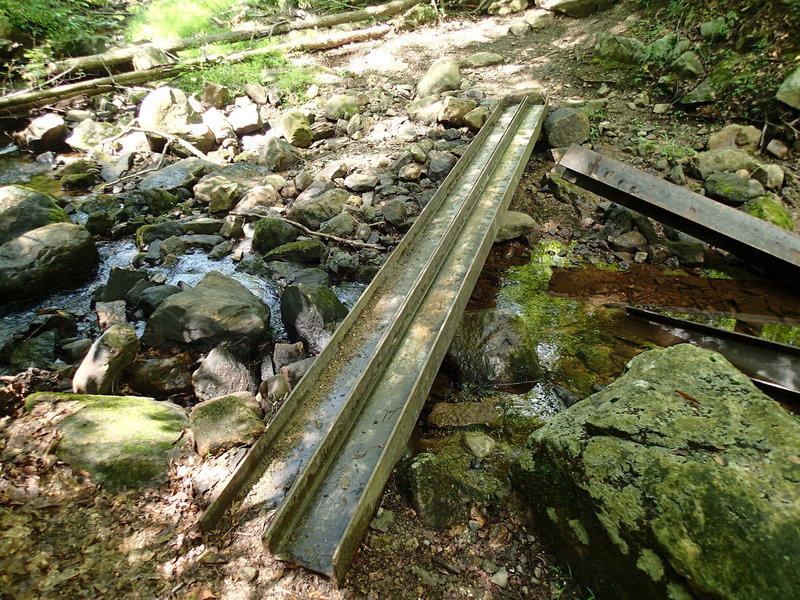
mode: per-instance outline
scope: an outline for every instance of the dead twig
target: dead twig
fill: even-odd
[[[299,229],[304,233],[311,236],[330,240],[338,243],[361,248],[368,248],[383,251],[387,249],[377,244],[371,244],[357,240],[352,240],[330,234],[314,231],[303,225],[295,221],[282,217],[269,217],[283,221]],[[245,213],[241,213],[231,212],[230,214],[237,216],[252,216]]]

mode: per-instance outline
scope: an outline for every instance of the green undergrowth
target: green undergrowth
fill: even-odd
[[[306,90],[315,80],[314,69],[294,66],[280,50],[270,51],[240,62],[226,62],[224,57],[241,51],[268,48],[275,43],[269,40],[259,40],[227,44],[215,44],[199,49],[193,49],[180,54],[184,58],[194,58],[202,56],[213,57],[222,57],[219,61],[208,67],[185,75],[176,81],[176,85],[188,93],[202,94],[205,81],[226,86],[234,90],[241,90],[246,83],[260,83],[266,85],[275,85],[283,92],[284,103],[290,105],[302,102],[306,96]]]
[[[133,41],[147,40],[156,41],[170,40],[223,31],[225,29],[222,20],[231,15],[235,9],[242,6],[242,0],[158,0],[147,5],[143,5],[136,9],[127,29],[127,37]]]

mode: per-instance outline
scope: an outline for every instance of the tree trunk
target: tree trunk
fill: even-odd
[[[49,69],[50,73],[58,73],[84,70],[88,71],[111,66],[131,63],[134,56],[147,47],[152,47],[168,52],[174,52],[207,44],[223,42],[234,42],[252,39],[258,39],[302,29],[325,28],[345,23],[353,23],[373,19],[382,19],[405,11],[418,4],[420,0],[394,0],[385,4],[374,6],[361,10],[299,20],[291,22],[279,22],[269,26],[259,26],[249,30],[236,31],[156,43],[148,43],[133,47],[117,48],[101,54],[72,58],[53,63]]]
[[[165,65],[138,72],[123,73],[115,76],[93,79],[15,95],[0,96],[0,116],[19,116],[32,109],[81,95],[89,96],[109,92],[115,89],[171,77],[212,65],[217,62],[240,62],[259,55],[279,50],[321,50],[333,48],[352,43],[377,39],[389,34],[390,27],[384,25],[350,32],[338,32],[315,39],[290,42],[268,47],[234,53],[214,61],[204,57],[195,58],[178,64]]]

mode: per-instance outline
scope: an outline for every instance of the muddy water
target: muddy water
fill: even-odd
[[[451,396],[450,401],[487,400],[503,402],[508,414],[546,419],[573,402],[590,395],[619,376],[632,357],[659,344],[631,324],[623,306],[633,304],[716,326],[761,336],[767,339],[800,346],[800,290],[763,281],[725,279],[722,273],[710,273],[713,277],[700,277],[682,271],[669,273],[649,265],[634,265],[628,272],[604,265],[585,265],[579,268],[568,268],[572,261],[571,248],[557,242],[542,242],[529,250],[518,244],[505,244],[494,249],[472,297],[468,310],[497,306],[511,310],[521,316],[527,341],[535,346],[543,372],[541,380],[504,388],[465,389]]]

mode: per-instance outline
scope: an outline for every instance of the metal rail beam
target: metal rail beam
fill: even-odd
[[[763,267],[786,279],[800,275],[800,236],[752,216],[579,146],[572,145],[558,164],[566,168],[565,179],[583,188],[705,241],[749,261],[756,267]]]
[[[393,412],[393,417],[403,415],[402,426],[388,418],[382,431],[387,440],[381,447],[386,450],[365,486],[364,500],[358,502],[354,521],[337,554],[335,575],[342,574],[360,541],[361,525],[369,522],[385,482],[410,432],[436,370],[491,244],[496,226],[495,215],[509,202],[540,129],[547,108],[505,100],[499,105],[471,145],[334,335],[327,346],[275,416],[266,431],[215,496],[199,520],[201,528],[208,531],[237,499],[244,509],[271,510],[281,504],[301,472],[305,481],[316,481],[338,451],[351,439],[349,426],[357,422],[376,390],[386,389],[387,375],[409,335],[419,336],[419,328],[415,321],[422,305],[429,306],[440,287],[443,264],[452,266],[452,256],[458,251],[459,267],[467,266],[460,279],[446,281],[458,294],[439,329],[431,329],[426,337],[437,341],[428,361],[409,371],[409,363],[400,366],[421,378],[412,387],[413,401]],[[481,234],[480,243],[464,244],[464,233]],[[505,173],[506,179],[500,183],[497,173]],[[524,149],[510,154],[509,147]],[[485,218],[475,221],[478,213]]]

